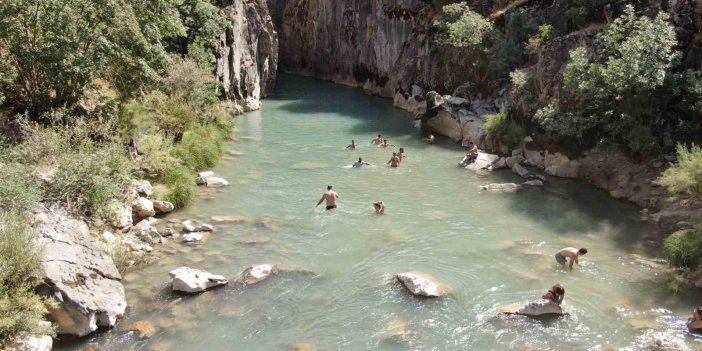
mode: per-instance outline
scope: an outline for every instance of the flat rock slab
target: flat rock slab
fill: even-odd
[[[41,266],[41,277],[44,283],[37,289],[42,295],[54,297],[60,302],[57,307],[50,310],[51,317],[58,324],[58,333],[84,336],[96,330],[98,326],[113,327],[118,319],[123,316],[127,307],[122,279],[111,258],[91,242],[87,225],[83,222],[70,217],[65,210],[57,207],[49,209],[42,207],[37,210],[35,216],[37,243],[44,248]]]
[[[427,297],[438,297],[446,295],[448,293],[448,289],[443,284],[439,283],[436,279],[425,273],[417,272],[407,272],[396,275],[396,279],[411,293],[416,296]]]
[[[224,276],[212,274],[208,272],[187,267],[180,267],[168,273],[173,278],[172,285],[174,291],[193,293],[201,292],[213,287],[227,284],[228,280]]]

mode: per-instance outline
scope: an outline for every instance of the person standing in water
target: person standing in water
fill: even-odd
[[[399,153],[398,151],[397,155],[400,159],[400,163],[404,158],[408,157],[405,154],[404,148],[400,147],[402,148],[399,148]]]
[[[584,255],[589,251],[585,248],[578,249],[571,247],[567,247],[560,250],[555,254],[555,258],[560,265],[564,266],[567,262],[567,258],[570,258],[569,267],[572,270],[574,262],[578,264],[578,256]]]
[[[346,149],[355,150],[356,148],[355,140],[353,140],[352,139],[351,144],[349,144],[346,148]]]
[[[390,164],[390,167],[394,168],[399,167],[400,163],[400,158],[397,156],[397,152],[393,152],[391,159],[385,164]]]
[[[336,201],[339,197],[338,193],[332,190],[332,186],[330,184],[327,188],[327,192],[324,193],[320,199],[315,207],[316,209],[322,202],[326,201],[326,210],[336,209]]]
[[[702,307],[697,307],[693,310],[693,314],[692,317],[688,318],[688,320],[686,324],[689,331],[694,332],[698,332],[702,331]]]
[[[381,145],[383,141],[382,136],[381,134],[378,134],[376,138],[374,138],[371,142],[371,144],[380,145]]]
[[[359,157],[357,162],[356,162],[351,166],[354,168],[360,168],[365,165],[371,166],[370,165],[370,164],[366,162],[363,161],[362,158]]]
[[[559,305],[563,302],[564,297],[565,293],[565,289],[563,285],[561,284],[557,284],[547,291],[548,292],[541,297],[546,300],[547,300],[552,303]]]
[[[434,144],[435,140],[435,135],[434,137],[433,133],[429,132],[429,133],[428,137],[424,139],[428,144]]]
[[[375,210],[375,213],[379,215],[382,214],[384,214],[385,207],[383,202],[382,201],[378,201],[373,203],[373,206]]]

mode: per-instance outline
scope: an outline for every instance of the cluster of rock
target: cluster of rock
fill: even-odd
[[[196,182],[198,185],[202,185],[211,188],[217,188],[227,186],[230,184],[226,179],[219,177],[215,176],[215,173],[211,171],[205,171],[197,173]]]
[[[172,279],[172,287],[173,291],[188,293],[198,293],[216,287],[228,284],[229,280],[223,276],[214,274],[201,270],[185,267],[180,267],[168,273]],[[278,269],[276,265],[270,264],[258,264],[249,267],[244,270],[241,275],[241,282],[246,285],[251,285],[259,283],[265,280],[271,276],[278,273]]]

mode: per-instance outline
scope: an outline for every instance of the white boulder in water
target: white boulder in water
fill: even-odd
[[[446,295],[448,291],[432,277],[426,274],[418,272],[407,272],[396,275],[396,279],[402,283],[404,287],[416,296],[433,297],[438,297]]]
[[[193,232],[191,233],[183,234],[182,241],[187,243],[196,242],[202,241],[204,238],[204,233],[198,232]]]
[[[544,300],[535,301],[527,304],[522,307],[516,311],[516,314],[535,316],[545,315],[552,314],[556,314],[560,315],[564,314],[561,306],[548,300],[542,299]]]
[[[269,276],[278,272],[277,266],[270,264],[260,264],[258,265],[254,265],[244,271],[244,282],[249,285],[258,283],[268,278]]]
[[[224,277],[219,275],[215,275],[208,272],[187,267],[180,267],[168,273],[173,278],[172,285],[174,291],[179,291],[189,293],[201,292],[210,288],[227,284],[228,280]]]
[[[212,176],[213,177],[208,177],[205,181],[206,186],[210,188],[222,187],[230,185],[229,184],[229,182],[225,179],[220,177],[216,177]]]

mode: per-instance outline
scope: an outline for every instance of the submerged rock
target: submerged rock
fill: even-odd
[[[446,295],[448,292],[446,288],[440,283],[436,282],[434,278],[424,273],[418,272],[407,272],[396,275],[396,279],[403,284],[404,287],[415,296],[432,297],[438,297]]]
[[[216,177],[212,176],[214,177],[208,177],[205,182],[205,185],[210,188],[214,188],[228,186],[230,183],[225,179],[220,177]]]
[[[504,192],[514,192],[521,189],[522,187],[521,185],[514,183],[494,183],[492,184],[491,184],[480,186],[480,189],[485,191]]]
[[[244,223],[249,221],[248,217],[233,215],[229,215],[231,216],[212,216],[211,219],[214,222],[223,222],[240,223]]]
[[[539,180],[530,180],[522,183],[522,185],[529,186],[544,186],[543,181]]]
[[[124,331],[134,331],[138,333],[139,337],[143,339],[146,338],[151,338],[156,333],[156,329],[152,323],[148,321],[139,321],[128,325],[123,328]]]
[[[36,290],[42,295],[54,298],[58,301],[58,305],[50,310],[51,317],[57,324],[59,333],[83,336],[97,330],[98,326],[113,327],[118,319],[124,315],[127,305],[120,275],[111,258],[91,242],[87,225],[83,222],[69,217],[66,211],[60,208],[41,208],[36,216],[37,243],[44,248],[41,266],[41,278],[43,282]]]
[[[172,285],[173,290],[189,293],[201,292],[213,287],[227,284],[228,280],[224,277],[219,275],[215,275],[208,272],[187,267],[181,267],[169,272],[169,275],[173,278]]]
[[[193,232],[185,234],[184,234],[182,238],[182,241],[186,243],[197,242],[202,241],[204,238],[204,233],[198,232]]]
[[[276,265],[268,264],[258,264],[260,265],[255,265],[245,270],[243,274],[244,278],[244,282],[249,285],[255,284],[260,282],[266,279],[273,274],[277,274],[278,270]]]
[[[289,346],[289,350],[292,351],[316,351],[317,349],[316,345],[312,343],[296,343],[298,344],[293,344]]]
[[[550,314],[562,315],[563,311],[561,306],[550,301],[545,299],[543,300],[535,301],[527,304],[522,307],[516,311],[516,314],[535,316]]]
[[[530,175],[530,171],[525,168],[518,163],[514,163],[512,167],[512,171],[517,174],[521,177],[524,178],[528,178]]]

